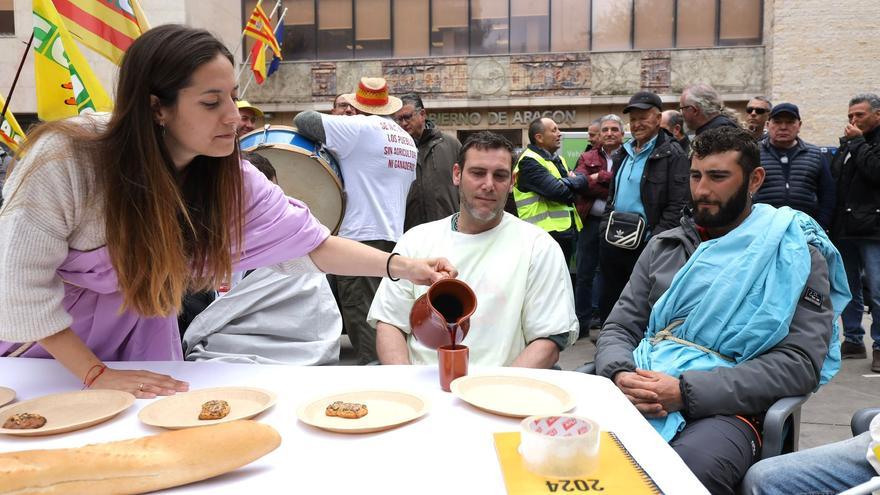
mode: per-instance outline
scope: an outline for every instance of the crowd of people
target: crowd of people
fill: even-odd
[[[842,358],[867,358],[862,320],[865,303],[875,316],[880,306],[880,97],[870,93],[853,96],[837,153],[802,141],[799,106],[756,96],[749,101],[743,123],[711,86],[701,83],[684,88],[677,110],[665,110],[660,96],[644,90],[632,95],[622,114],[601,116],[589,125],[590,147],[572,164],[560,155],[561,129],[546,116],[528,123],[528,146],[519,154],[505,137],[486,131],[475,133],[462,143],[429,120],[420,94],[391,95],[382,77],[362,77],[353,92],[336,96],[329,115],[307,110],[293,118],[298,133],[331,152],[347,197],[337,236],[317,221],[303,202],[285,195],[275,182],[275,167],[262,155],[241,153],[238,138],[260,127],[261,109],[237,98],[233,55],[214,37],[202,30],[170,25],[152,29],[132,43],[120,67],[115,112],[42,124],[30,133],[4,185],[0,227],[0,355],[55,358],[88,387],[125,390],[145,399],[187,390],[189,384],[146,370],[110,369],[104,361],[214,359],[261,363],[332,364],[338,357],[340,331],[347,331],[361,364],[436,364],[438,355],[413,337],[409,314],[414,302],[438,279],[457,276],[473,289],[479,303],[466,339],[473,364],[553,368],[561,352],[583,336],[597,340],[596,373],[609,378],[652,423],[711,493],[735,493],[741,485],[751,493],[773,493],[768,477],[809,468],[826,454],[759,463],[763,415],[778,398],[809,393],[835,376]],[[821,489],[857,484],[872,474],[864,454],[870,437],[836,447],[855,467]],[[880,320],[871,322],[872,370],[880,373]],[[512,198],[515,214],[504,211]]]

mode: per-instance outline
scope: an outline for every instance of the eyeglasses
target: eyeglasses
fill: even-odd
[[[746,113],[749,114],[754,113],[758,115],[762,115],[770,111],[769,110],[769,109],[761,107],[747,107],[746,109]]]
[[[340,109],[344,109],[353,108],[353,107],[350,103],[346,102],[340,102],[335,104],[335,107]]]

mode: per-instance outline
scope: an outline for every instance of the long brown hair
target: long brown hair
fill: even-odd
[[[162,137],[162,129],[155,121],[150,95],[155,95],[163,108],[176,105],[179,91],[190,85],[193,73],[203,64],[212,61],[219,53],[234,64],[232,55],[219,40],[206,31],[178,25],[164,25],[149,30],[134,41],[125,54],[119,73],[115,107],[105,131],[96,133],[86,127],[63,121],[45,124],[29,136],[24,152],[42,135],[56,130],[70,137],[78,154],[85,150],[95,167],[96,187],[102,193],[107,248],[118,279],[125,306],[144,316],[165,316],[179,308],[186,290],[215,287],[231,276],[233,260],[238,257],[242,242],[243,196],[238,144],[231,155],[219,158],[198,155],[181,173],[175,168]]]

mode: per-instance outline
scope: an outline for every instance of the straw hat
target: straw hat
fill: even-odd
[[[383,78],[374,78],[362,77],[360,81],[355,93],[343,95],[344,99],[348,101],[351,105],[361,112],[377,115],[390,115],[396,112],[403,106],[400,99],[393,96],[389,96],[386,80]]]
[[[259,108],[252,105],[248,102],[244,100],[238,100],[236,103],[238,109],[249,109],[253,111],[258,118],[263,117],[263,113]]]

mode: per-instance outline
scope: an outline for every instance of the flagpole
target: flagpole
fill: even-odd
[[[10,89],[6,97],[4,105],[0,114],[0,122],[3,121],[11,100],[22,69],[31,47],[34,36],[33,30],[31,30],[31,35],[26,45],[26,49],[19,65]]]
[[[252,71],[249,76],[248,80],[243,89],[239,94],[240,99],[245,99],[245,94],[251,83],[254,79],[254,75]],[[285,7],[280,16],[279,20],[273,28],[273,32],[274,34],[279,24],[283,23],[285,17],[288,10],[289,9]]]
[[[245,36],[244,31],[245,33],[245,29],[243,29],[239,43],[236,44],[234,50],[233,55],[233,59],[238,55],[238,51],[239,49],[243,44]],[[254,10],[261,5],[262,0],[258,0],[256,6],[255,4]],[[246,21],[245,28],[247,27],[247,23]],[[252,10],[251,15],[253,15],[253,11]],[[250,16],[247,18],[250,19]]]
[[[250,53],[248,53],[247,56],[243,62],[238,74],[236,78],[236,82],[240,79],[242,74],[247,66],[250,59]],[[233,55],[233,60],[238,52],[238,48],[244,44],[245,37],[244,30],[241,37],[240,43],[236,45],[235,52]],[[275,14],[280,5],[282,0],[277,0],[275,5],[269,17],[270,20]],[[259,0],[255,8],[255,9],[260,5],[262,0]]]

